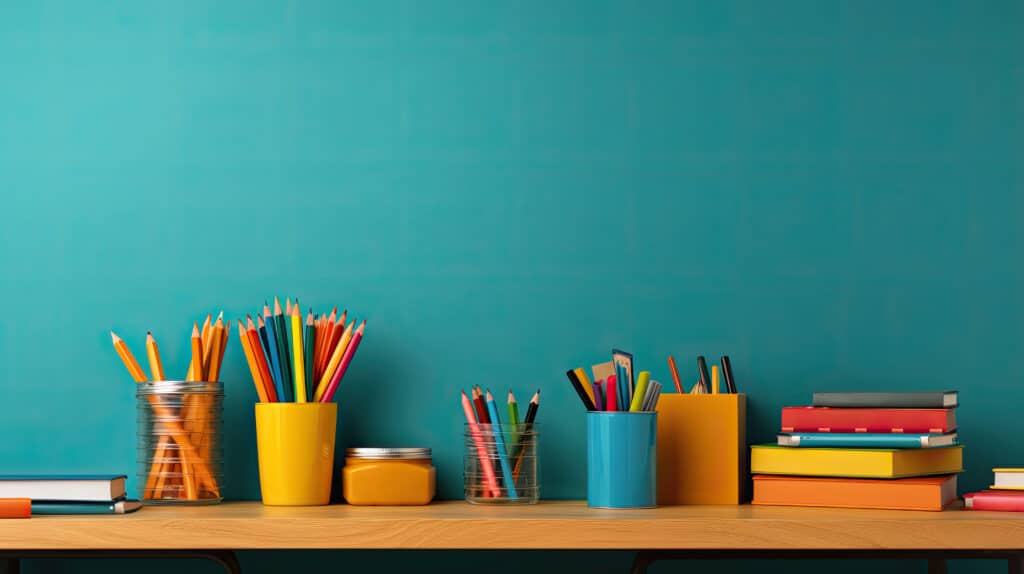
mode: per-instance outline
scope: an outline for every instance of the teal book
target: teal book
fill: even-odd
[[[141,508],[142,504],[136,500],[120,500],[116,501],[96,502],[62,501],[33,501],[31,505],[32,515],[102,515],[125,514],[133,512]]]
[[[951,446],[956,444],[957,432],[942,434],[867,433],[783,433],[778,435],[778,445],[790,447],[844,448],[873,448],[896,449],[929,448]]]

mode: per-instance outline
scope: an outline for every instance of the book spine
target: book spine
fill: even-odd
[[[816,433],[814,434],[801,434],[789,435],[798,440],[791,441],[794,447],[822,448],[922,448],[921,435],[905,435],[901,434],[877,435],[862,435],[862,436],[843,434]]]
[[[929,409],[907,410],[885,409],[837,409],[821,407],[784,407],[782,411],[782,432],[790,432],[896,433],[943,434],[956,429],[952,409]]]
[[[812,403],[816,407],[854,408],[944,408],[944,393],[814,393]]]

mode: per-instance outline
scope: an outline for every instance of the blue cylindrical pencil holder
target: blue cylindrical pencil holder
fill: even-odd
[[[602,508],[646,508],[656,506],[656,460],[657,412],[587,412],[587,467],[587,496],[588,506]]]

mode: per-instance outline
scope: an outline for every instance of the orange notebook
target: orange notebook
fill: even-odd
[[[752,504],[763,505],[804,506],[879,509],[940,511],[956,499],[957,475],[951,475],[894,479],[865,479],[755,475],[754,480],[754,495]]]
[[[0,498],[0,519],[7,518],[27,518],[31,517],[31,500],[26,498]]]

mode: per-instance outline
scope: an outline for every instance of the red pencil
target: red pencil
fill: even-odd
[[[671,374],[673,378],[674,384],[676,388],[678,393],[683,394],[684,392],[674,358],[670,355],[668,358],[668,362]]]
[[[483,393],[479,386],[475,386],[471,389],[472,395],[472,400],[477,416],[478,422],[482,424],[490,424],[489,414],[483,399]]]
[[[346,349],[338,368],[323,395],[320,402],[326,403],[331,401],[345,373],[351,362],[363,336],[366,324],[366,319],[358,326],[349,345]]]
[[[279,402],[279,398],[277,397],[276,390],[263,349],[257,329],[250,316],[247,315],[246,331],[246,335],[252,347],[254,357],[257,363],[269,402]]]

